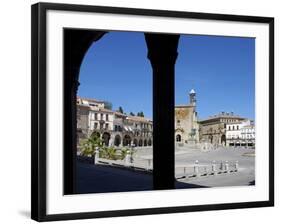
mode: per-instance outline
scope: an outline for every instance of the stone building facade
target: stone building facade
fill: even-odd
[[[78,139],[77,144],[83,139],[89,137],[94,134],[98,135],[102,139],[104,144],[108,146],[117,146],[115,147],[132,146],[140,147],[147,146],[151,146],[153,140],[152,136],[153,130],[152,121],[146,118],[137,116],[129,116],[125,114],[115,111],[111,110],[105,108],[105,103],[94,99],[81,98],[77,97],[77,135]]]
[[[255,128],[253,123],[247,119],[239,116],[232,113],[222,112],[218,114],[199,121],[196,109],[196,92],[192,89],[189,93],[189,104],[175,106],[175,140],[176,146],[193,145],[197,143],[210,143],[214,145],[231,146],[255,146]],[[105,102],[93,99],[81,98],[77,97],[77,142],[79,146],[80,140],[91,136],[96,133],[102,139],[104,144],[108,146],[114,146],[118,147],[129,146],[143,147],[148,146],[152,146],[153,142],[153,123],[151,119],[137,116],[130,116],[116,111],[110,110],[105,108]]]
[[[226,125],[226,145],[228,146],[241,147],[254,147],[255,143],[255,129],[253,121],[247,119],[243,121],[232,124],[230,124]]]
[[[175,139],[176,143],[178,146],[182,146],[185,144],[194,144],[198,142],[199,140],[199,129],[197,116],[196,107],[196,94],[194,90],[192,89],[189,94],[189,104],[185,105],[179,105],[175,106]]]
[[[206,119],[202,120],[199,121],[199,138],[200,142],[207,142],[212,144],[221,145],[225,146],[227,144],[226,135],[226,129],[227,125],[230,125],[238,123],[243,121],[246,119],[232,113],[222,112],[222,113],[212,116]]]

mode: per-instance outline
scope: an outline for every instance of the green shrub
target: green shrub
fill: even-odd
[[[95,134],[90,137],[86,139],[81,140],[80,146],[81,150],[81,154],[85,156],[93,156],[97,147],[100,148],[102,147],[102,141],[98,135],[96,134]]]

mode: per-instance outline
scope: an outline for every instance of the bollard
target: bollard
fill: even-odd
[[[214,161],[212,161],[212,172],[215,176],[217,174],[216,171],[216,162]]]
[[[130,166],[130,164],[131,156],[129,151],[126,152],[125,160],[125,164],[126,166]]]
[[[130,152],[130,163],[133,163],[134,161],[132,152]]]
[[[100,148],[96,147],[95,151],[94,164],[98,164],[99,156],[99,149]]]
[[[225,170],[228,174],[229,170],[229,166],[228,161],[225,161]]]
[[[239,165],[237,160],[235,163],[235,172],[238,172]]]
[[[149,170],[151,166],[151,161],[152,160],[148,159],[148,165],[147,170]]]
[[[223,170],[224,166],[223,168],[223,162],[221,160],[220,166],[220,170]]]
[[[195,176],[198,176],[199,171],[198,160],[195,161],[194,170]]]

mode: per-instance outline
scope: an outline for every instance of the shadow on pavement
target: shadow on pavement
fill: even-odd
[[[108,166],[100,165],[95,165],[87,163],[77,162],[77,167],[76,194],[97,193],[123,192],[153,190],[153,177],[152,173],[145,172],[141,171],[133,171],[129,169],[126,169]],[[175,185],[176,189],[195,188],[201,188],[205,186],[203,186],[176,181]]]

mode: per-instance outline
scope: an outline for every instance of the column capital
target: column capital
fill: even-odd
[[[180,35],[168,34],[163,34],[145,33],[145,38],[147,45],[148,50],[148,54],[147,56],[149,60],[150,60],[152,65],[162,64],[162,66],[169,65],[174,65],[177,58],[178,53],[177,51],[178,43]]]

